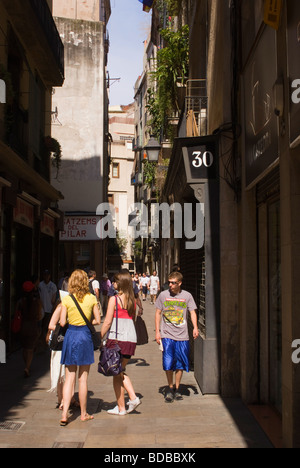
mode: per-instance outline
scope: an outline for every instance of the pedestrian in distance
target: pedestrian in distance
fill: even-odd
[[[156,271],[153,271],[153,273],[150,277],[150,282],[149,280],[148,286],[150,293],[150,304],[154,304],[156,302],[158,291],[160,291],[160,283],[159,278]]]
[[[108,293],[111,286],[111,282],[109,279],[107,274],[105,273],[104,273],[100,282],[100,294],[101,304],[104,317],[105,315],[107,310],[108,302]]]
[[[27,378],[30,376],[30,371],[35,349],[39,339],[41,331],[39,326],[39,322],[42,317],[42,303],[35,293],[35,285],[30,281],[25,281],[22,287],[23,294],[17,305],[17,310],[21,312],[21,316],[22,318],[20,334],[23,358],[25,364],[24,377]]]
[[[43,313],[44,315],[42,325],[42,335],[43,333],[42,340],[44,341],[46,337],[50,320],[53,312],[57,298],[57,291],[58,293],[57,287],[54,282],[51,281],[51,274],[49,270],[45,270],[43,274],[43,280],[39,284],[39,288],[38,286],[41,301],[43,306]]]
[[[181,273],[176,271],[169,274],[169,290],[161,292],[156,301],[156,314],[155,323],[157,344],[162,345],[163,353],[163,368],[166,373],[168,387],[165,396],[165,401],[170,403],[176,400],[181,400],[182,396],[180,390],[180,386],[184,371],[189,372],[189,357],[190,351],[188,325],[188,311],[190,314],[193,326],[193,339],[198,338],[199,334],[195,301],[190,293],[181,289],[183,278]],[[174,373],[175,375],[175,389],[174,386]]]
[[[135,410],[141,403],[134,390],[132,382],[126,372],[126,366],[130,359],[135,354],[137,339],[134,322],[136,313],[136,304],[131,277],[129,273],[125,272],[121,272],[115,275],[115,286],[118,293],[109,299],[108,307],[106,317],[101,330],[101,337],[104,338],[109,331],[107,342],[107,347],[112,346],[117,342],[121,350],[123,373],[113,377],[113,385],[118,405],[107,413],[111,415],[123,416]],[[129,395],[128,409],[126,409],[125,400],[125,392]],[[118,335],[116,332],[116,317],[118,307]]]
[[[96,278],[96,273],[94,270],[90,270],[88,274],[90,292],[96,296],[98,303],[100,302],[100,286],[99,282]]]
[[[101,319],[96,297],[90,293],[88,275],[82,270],[75,270],[70,277],[68,287],[69,295],[63,298],[60,320],[60,326],[65,326],[68,320],[69,326],[64,339],[61,362],[66,368],[66,377],[63,392],[63,410],[60,425],[65,427],[68,423],[68,413],[72,399],[74,390],[77,370],[78,368],[79,395],[79,399],[81,411],[81,421],[87,421],[95,418],[87,413],[88,378],[90,367],[94,362],[94,349],[92,337],[90,331],[71,296],[74,295],[87,319],[94,325],[100,325]]]
[[[143,302],[144,301],[146,301],[147,297],[148,289],[148,285],[150,280],[146,273],[143,273],[142,277],[140,281],[140,287],[142,291]]]
[[[100,286],[99,282],[96,278],[96,273],[94,270],[90,270],[88,274],[89,281],[89,285],[90,293],[95,295],[97,299],[98,307],[100,311],[100,316],[103,316],[102,306],[100,302]]]

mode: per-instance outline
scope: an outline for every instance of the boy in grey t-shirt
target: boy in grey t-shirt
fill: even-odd
[[[169,275],[169,290],[161,292],[156,302],[156,316],[155,320],[156,326],[156,342],[163,345],[163,367],[166,372],[168,384],[168,389],[165,396],[166,402],[182,399],[179,389],[184,370],[189,372],[189,351],[188,316],[189,311],[193,325],[193,336],[195,340],[199,335],[196,311],[197,307],[193,298],[190,293],[181,289],[183,277],[181,273],[175,271]],[[173,391],[173,379],[175,371],[175,395]]]

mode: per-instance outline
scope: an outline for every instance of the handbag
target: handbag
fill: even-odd
[[[116,342],[113,346],[107,347],[105,344],[101,349],[98,367],[98,372],[103,375],[107,377],[112,376],[116,376],[123,372],[122,362],[121,349]],[[117,297],[116,300],[116,340],[118,335],[118,308]],[[108,340],[109,332],[107,338]]]
[[[99,350],[99,349],[101,345],[101,339],[99,335],[96,331],[94,326],[90,323],[85,315],[82,310],[79,304],[74,295],[70,295],[70,296],[73,300],[74,301],[76,306],[89,329],[91,333],[93,343],[94,347],[94,351]]]
[[[139,316],[138,315],[135,323],[135,327],[137,336],[137,345],[143,345],[148,344],[149,339],[146,325],[142,317]]]
[[[21,331],[22,321],[22,312],[19,310],[18,309],[15,313],[12,323],[11,328],[12,332],[16,334],[20,332]]]
[[[49,342],[49,346],[50,350],[55,351],[62,351],[65,335],[68,329],[68,324],[67,324],[63,327],[58,323],[56,326],[55,330],[51,333]]]

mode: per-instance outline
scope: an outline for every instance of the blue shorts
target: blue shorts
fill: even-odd
[[[163,367],[164,371],[170,371],[183,370],[189,372],[190,368],[189,364],[190,348],[189,341],[177,341],[167,338],[163,338],[162,343],[164,351],[163,352]]]

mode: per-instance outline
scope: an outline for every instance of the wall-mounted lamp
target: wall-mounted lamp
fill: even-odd
[[[148,161],[153,162],[158,162],[159,158],[160,150],[161,150],[161,146],[157,140],[155,139],[153,135],[151,135],[148,143],[144,148],[147,154],[148,160]]]

